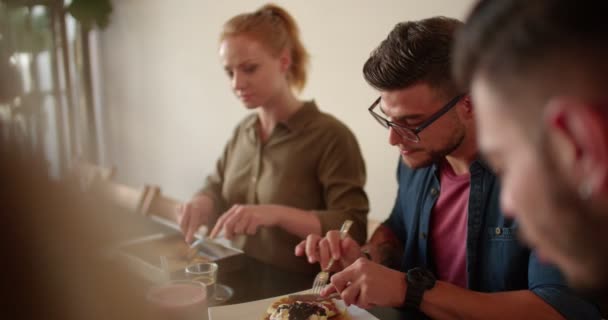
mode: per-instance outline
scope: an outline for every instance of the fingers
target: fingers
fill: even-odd
[[[314,234],[308,235],[306,239],[298,244],[295,249],[295,255],[300,256],[306,254],[309,263],[320,263],[321,267],[326,268],[331,257],[335,259],[340,259],[341,255],[341,240],[339,236],[339,232],[334,230],[327,233],[326,237],[322,238],[318,235]]]
[[[322,290],[321,295],[328,295],[332,292],[338,292],[346,305],[356,304],[359,296],[359,291],[358,286],[352,283],[351,281],[356,279],[350,277],[350,271],[345,269],[344,271],[335,274],[331,277],[330,281],[331,285],[327,286]]]
[[[194,240],[194,235],[198,230],[203,221],[202,213],[200,208],[195,201],[191,201],[186,203],[178,205],[175,209],[175,215],[179,224],[181,232],[185,234],[185,241],[189,243]]]
[[[319,255],[317,248],[318,248],[318,244],[321,238],[320,236],[315,234],[307,235],[305,250],[308,260],[309,263],[313,263],[318,262],[320,258]]]
[[[226,221],[230,216],[233,211],[235,210],[236,206],[236,205],[230,208],[230,209],[220,216],[210,234],[209,235],[210,238],[215,238],[220,232],[220,231],[224,229],[224,225]]]
[[[224,224],[223,228],[225,233],[225,237],[228,239],[233,239],[236,234],[235,229],[236,226],[243,217],[242,212],[242,206],[236,204],[230,211],[225,214]]]
[[[250,215],[242,215],[241,217],[237,219],[232,219],[235,220],[235,221],[233,229],[233,234],[243,234],[247,232],[251,221],[252,220]]]
[[[184,205],[184,204],[179,203],[181,204],[176,205],[173,212],[175,218],[175,222],[176,220],[178,224],[182,224],[181,223],[183,216],[183,212],[182,212]],[[180,227],[181,229],[181,226]]]
[[[346,305],[356,304],[359,299],[360,293],[359,279],[360,275],[358,269],[352,266],[350,266],[343,270],[333,275],[330,279],[331,286],[334,287],[337,292],[339,292]]]
[[[382,306],[397,306],[403,303],[405,288],[397,290],[386,290],[387,287],[392,287],[399,288],[399,283],[404,281],[404,274],[396,270],[393,270],[372,262],[364,258],[360,258],[341,272],[334,274],[330,280],[331,284],[340,294],[346,305],[354,304],[362,308],[368,309],[377,305]]]
[[[336,288],[333,285],[329,284],[324,287],[320,293],[320,294],[322,297],[326,297],[330,295],[335,292],[338,292]]]
[[[247,211],[247,206],[237,204],[221,215],[209,236],[213,238],[217,237],[219,233],[223,230],[226,238],[231,239],[236,235],[247,233],[251,235],[255,234],[259,225],[254,216]]]
[[[178,206],[179,214],[179,223],[181,231],[185,234],[188,228],[189,217],[188,212],[189,207],[189,203],[185,203]]]
[[[373,307],[374,305],[369,302],[369,298],[370,296],[369,291],[369,287],[362,282],[361,281],[361,285],[357,285],[358,289],[358,294],[356,300],[354,304],[361,308],[365,309],[369,309]]]
[[[319,241],[318,245],[319,261],[322,269],[324,269],[328,266],[331,254],[328,242],[326,238],[324,238]]]
[[[348,266],[355,262],[361,255],[361,248],[357,242],[353,238],[348,237],[341,241],[341,254],[342,252],[341,261],[343,266]]]
[[[186,240],[187,243],[191,243],[194,239],[194,236],[200,226],[201,218],[199,213],[195,211],[193,207],[191,205],[190,210],[188,216],[189,216],[189,220],[187,225]]]
[[[258,227],[260,226],[255,219],[250,219],[248,226],[246,230],[246,234],[249,235],[255,235],[257,232]]]
[[[294,254],[297,256],[303,256],[306,252],[306,248],[307,240],[303,240],[295,247],[294,252]]]
[[[353,270],[352,266],[347,267],[347,268],[340,272],[336,273],[330,278],[330,282],[335,289],[342,294],[342,291],[344,291],[349,283],[354,280],[356,279],[357,275],[353,274]]]
[[[326,238],[328,242],[330,252],[332,257],[337,260],[341,258],[341,241],[339,233],[339,231],[334,230],[327,232]]]
[[[182,206],[182,211],[180,224],[180,228],[185,237],[185,241],[189,244],[192,240],[193,235],[189,231],[193,222],[193,216],[195,215],[191,207],[191,203],[187,203],[183,205]]]
[[[341,297],[347,306],[354,305],[352,304],[357,305],[357,301],[359,300],[360,293],[358,285],[353,285],[351,284],[344,288],[340,293]]]

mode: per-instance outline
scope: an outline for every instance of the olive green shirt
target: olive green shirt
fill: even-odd
[[[284,123],[279,123],[265,142],[261,141],[258,132],[258,114],[251,114],[240,122],[217,163],[215,173],[207,177],[206,183],[201,192],[211,197],[215,203],[216,217],[235,204],[275,204],[313,211],[320,220],[323,234],[330,230],[339,229],[344,220],[349,219],[354,221],[349,234],[360,243],[365,242],[369,204],[364,188],[366,177],[364,160],[355,137],[347,127],[333,116],[320,112],[313,101],[307,103]],[[318,266],[309,264],[305,258],[294,256],[294,248],[302,239],[277,227],[261,227],[254,236],[247,236],[243,248],[245,253],[261,261],[294,271],[305,272],[318,272]]]

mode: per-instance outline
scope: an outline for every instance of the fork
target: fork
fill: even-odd
[[[332,255],[326,268],[322,269],[316,276],[313,282],[313,285],[311,290],[312,294],[318,295],[321,291],[326,285],[328,281],[329,277],[329,271],[332,267],[335,261]],[[340,239],[343,240],[348,233],[348,231],[351,226],[353,222],[352,220],[345,220],[341,227],[340,232]]]

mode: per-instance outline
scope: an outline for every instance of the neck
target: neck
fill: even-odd
[[[467,130],[464,138],[460,146],[446,157],[446,160],[451,167],[456,175],[468,174],[470,166],[476,159],[478,155],[478,148],[476,140],[476,135],[475,131],[474,126],[469,125],[466,130]]]
[[[258,114],[260,122],[260,129],[264,132],[270,134],[278,122],[283,122],[285,121],[302,107],[303,103],[295,97],[292,91],[289,89],[269,100],[267,104],[258,108]]]

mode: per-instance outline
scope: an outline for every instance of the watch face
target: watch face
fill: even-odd
[[[415,268],[410,271],[411,275],[417,279],[421,279],[424,275],[424,273],[422,269]]]
[[[433,287],[435,283],[435,278],[433,274],[429,271],[425,269],[419,268],[415,268],[408,271],[407,276],[408,274],[408,281],[413,284],[422,288],[429,289]]]

